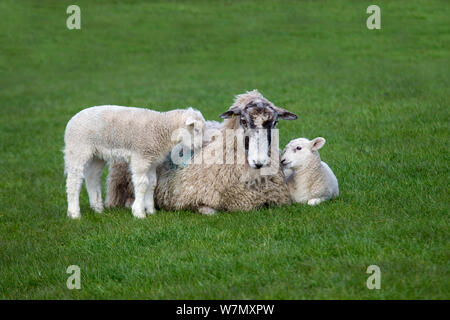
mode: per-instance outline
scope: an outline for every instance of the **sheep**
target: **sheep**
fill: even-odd
[[[302,203],[306,203],[309,205],[316,205],[322,202],[338,196],[339,192],[337,179],[333,172],[326,163],[321,161],[318,149],[322,148],[326,141],[323,137],[317,137],[311,141],[305,138],[294,139],[288,143],[284,151],[281,162],[286,175],[286,179],[292,201]]]
[[[274,129],[279,119],[296,120],[296,115],[275,106],[256,90],[237,96],[232,106],[220,116],[225,119],[220,126],[216,123],[208,126],[217,128],[217,137],[223,137],[219,141],[226,137],[228,131],[244,130],[244,138],[233,143],[233,152],[238,153],[242,148],[245,155],[245,162],[223,163],[208,163],[204,161],[172,169],[166,162],[158,168],[158,181],[155,191],[155,201],[158,207],[167,210],[182,210],[186,209],[206,214],[213,214],[217,211],[247,211],[267,205],[281,205],[291,203],[287,186],[284,180],[284,176],[279,165],[279,152],[272,152],[270,158],[265,159],[268,155],[271,141],[267,133]],[[111,164],[107,185],[107,203],[110,207],[121,206],[132,203],[133,199],[129,169],[124,162]],[[266,168],[271,164],[276,164],[275,169],[269,174],[264,174],[262,166]],[[261,149],[265,152],[258,151],[252,152],[252,147],[256,144],[268,144]],[[261,136],[249,131],[266,128]],[[207,157],[207,148],[203,148],[203,158]],[[225,154],[227,144],[223,142],[222,146]],[[212,146],[212,142],[207,142],[204,147]],[[276,142],[271,142],[278,149]],[[252,139],[259,140],[255,143]]]
[[[187,141],[184,136],[200,133],[203,129],[205,120],[200,112],[191,108],[185,109],[179,109],[167,112],[159,112],[141,108],[114,106],[107,105],[88,108],[81,111],[71,118],[66,127],[64,139],[65,143],[64,154],[68,208],[67,214],[71,218],[80,218],[79,195],[83,179],[85,179],[91,208],[95,211],[101,213],[103,209],[101,190],[101,177],[103,169],[107,161],[123,161],[130,166],[132,183],[136,199],[132,205],[132,215],[137,218],[143,218],[148,214],[154,213],[154,201],[153,194],[157,178],[156,169],[164,160],[167,153],[180,141]]]

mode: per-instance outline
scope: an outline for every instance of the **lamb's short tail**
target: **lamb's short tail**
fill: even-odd
[[[129,206],[133,203],[134,199],[134,191],[131,179],[131,175],[129,171],[129,165],[125,162],[113,162],[110,164],[107,182],[107,190],[105,203],[106,207],[122,207]]]

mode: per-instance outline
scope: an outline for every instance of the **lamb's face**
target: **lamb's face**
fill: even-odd
[[[301,138],[295,139],[289,142],[285,148],[281,161],[282,166],[287,169],[289,168],[296,169],[300,168],[309,161],[312,157],[316,157],[318,154],[317,150],[321,148],[325,143],[325,138],[318,137],[311,141],[305,138]]]
[[[190,109],[186,112],[185,119],[185,129],[188,131],[192,141],[194,142],[194,149],[197,149],[201,147],[202,143],[204,130],[206,125],[205,120],[201,113],[196,110]],[[190,147],[192,146],[187,146]]]

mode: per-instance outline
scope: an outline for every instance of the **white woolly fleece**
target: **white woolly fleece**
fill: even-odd
[[[156,183],[156,169],[170,150],[179,142],[179,135],[174,140],[174,132],[183,128],[189,135],[198,130],[203,130],[205,120],[200,112],[191,108],[183,110],[179,109],[167,112],[159,112],[146,109],[108,105],[88,108],[75,115],[67,124],[64,138],[65,142],[64,154],[67,177],[68,212],[70,218],[80,218],[79,199],[79,194],[83,178],[85,178],[91,206],[94,210],[101,212],[103,208],[100,179],[106,161],[122,161],[129,164],[136,198],[132,210],[135,217],[141,218],[145,217],[145,213],[154,213],[153,193]]]

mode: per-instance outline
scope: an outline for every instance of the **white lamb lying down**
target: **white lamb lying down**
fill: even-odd
[[[85,180],[91,207],[98,212],[102,212],[103,206],[101,191],[101,177],[106,161],[124,161],[129,164],[135,193],[135,200],[132,207],[132,212],[135,217],[142,218],[154,212],[154,205],[153,194],[157,179],[156,169],[173,147],[181,141],[190,141],[182,138],[187,134],[199,133],[203,131],[205,120],[200,112],[191,108],[187,109],[179,109],[167,112],[159,112],[140,108],[113,106],[98,106],[85,109],[74,116],[67,124],[64,137],[65,143],[64,155],[67,178],[66,184],[68,201],[68,216],[72,218],[80,218],[79,197],[83,176]]]
[[[338,182],[334,174],[327,164],[321,161],[320,155],[317,150],[321,148],[326,142],[325,138],[318,137],[311,141],[305,138],[300,138],[290,141],[285,148],[281,163],[286,174],[291,199],[296,202],[307,203],[310,205],[315,205],[339,195]]]

